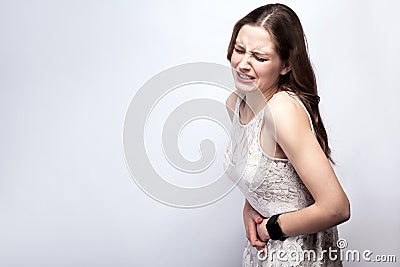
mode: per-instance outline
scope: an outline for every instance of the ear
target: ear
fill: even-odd
[[[281,75],[285,75],[290,72],[292,68],[291,64],[287,61],[283,66],[280,73]]]

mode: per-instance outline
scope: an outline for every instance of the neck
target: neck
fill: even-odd
[[[271,90],[267,90],[266,92],[262,92],[258,90],[245,93],[245,102],[246,104],[251,110],[254,114],[258,114],[264,107],[273,95],[277,92],[278,92],[278,88]]]

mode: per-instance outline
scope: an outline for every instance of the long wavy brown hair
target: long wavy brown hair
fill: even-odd
[[[291,71],[285,75],[281,75],[279,81],[279,89],[295,93],[301,100],[310,114],[317,139],[327,158],[333,163],[331,156],[331,151],[328,142],[327,134],[322,120],[320,114],[318,105],[320,100],[317,90],[317,85],[314,71],[309,58],[306,38],[300,21],[295,12],[287,6],[282,4],[270,4],[260,7],[252,11],[236,23],[234,27],[228,49],[227,58],[230,62],[237,36],[242,26],[247,25],[264,27],[270,34],[274,42],[276,51],[282,60],[287,62],[292,66]]]

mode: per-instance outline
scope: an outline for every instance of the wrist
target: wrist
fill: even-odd
[[[269,234],[268,230],[266,226],[269,219],[270,218],[264,218],[262,224],[264,231],[265,240],[267,240],[271,239],[271,238]]]
[[[244,207],[244,210],[247,212],[255,212],[254,208],[250,205],[250,203],[246,200]]]
[[[259,237],[262,242],[268,242],[268,241],[270,238],[268,231],[266,227],[266,226],[268,219],[269,218],[263,218],[261,222],[257,224],[257,233]]]
[[[278,217],[277,222],[279,225],[281,229],[282,235],[286,238],[288,237],[285,232],[284,230],[285,228],[283,226],[282,219],[282,215],[284,214],[282,214]]]
[[[247,200],[245,200],[244,207],[246,210],[248,208],[249,204]]]
[[[271,216],[268,220],[266,224],[266,228],[269,236],[271,240],[277,240],[284,241],[286,238],[281,228],[278,220],[280,215],[281,214],[278,214]]]

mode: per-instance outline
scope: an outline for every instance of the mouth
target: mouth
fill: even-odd
[[[255,77],[249,76],[247,75],[238,71],[236,72],[238,77],[242,80],[249,82],[253,80],[254,78]]]

